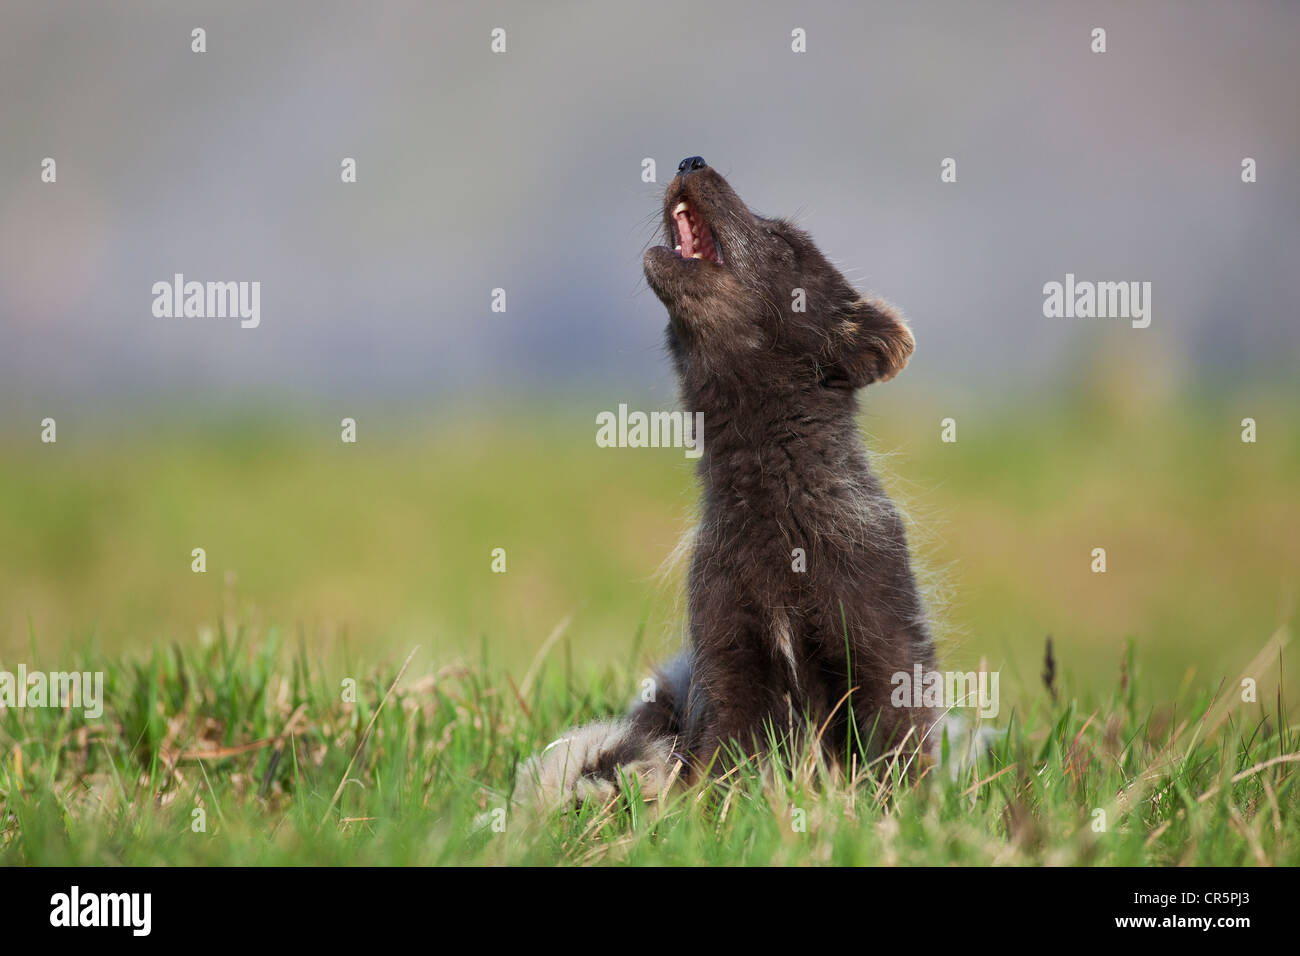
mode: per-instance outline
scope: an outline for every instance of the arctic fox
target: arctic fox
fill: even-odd
[[[891,705],[892,675],[934,668],[934,645],[910,562],[902,520],[871,471],[855,420],[858,389],[898,375],[914,350],[913,334],[892,306],[860,296],[803,232],[785,220],[763,218],[750,211],[724,178],[697,156],[683,160],[663,199],[664,244],[646,251],[644,275],[668,311],[667,342],[686,411],[703,414],[703,452],[697,464],[703,500],[688,578],[688,648],[658,673],[653,701],[637,704],[626,716],[572,730],[523,766],[519,784],[547,807],[609,797],[635,777],[643,794],[652,794],[674,779],[721,772],[745,755],[761,753],[776,736],[812,731],[830,760],[921,746],[938,716],[933,707]]]

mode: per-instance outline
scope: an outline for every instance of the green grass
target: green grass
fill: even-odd
[[[1132,655],[1108,692],[1053,703],[1046,686],[1016,688],[1005,734],[981,761],[954,779],[934,768],[908,782],[895,761],[860,769],[853,780],[802,753],[743,768],[726,780],[547,817],[510,808],[516,764],[568,725],[617,710],[634,688],[628,673],[573,675],[549,660],[524,698],[521,674],[479,663],[405,674],[381,708],[401,664],[397,661],[357,678],[356,703],[342,701],[342,670],[328,677],[305,650],[284,650],[275,634],[218,634],[202,647],[159,649],[143,659],[81,660],[81,668],[107,672],[106,711],[101,721],[85,721],[74,711],[11,708],[0,717],[0,863],[9,864],[1066,864],[1296,864],[1300,856],[1300,737],[1277,717],[1279,700],[1242,703],[1231,687],[1192,689],[1175,701],[1151,701],[1143,694],[1140,656]],[[196,808],[206,813],[205,830],[195,831]],[[1105,812],[1105,832],[1094,830],[1098,810]]]
[[[415,427],[404,417],[361,414],[358,445],[337,442],[337,413],[281,420],[185,414],[112,429],[61,416],[58,445],[40,445],[34,431],[7,435],[0,484],[0,669],[104,671],[109,704],[95,722],[55,709],[0,709],[0,863],[590,863],[1297,863],[1296,716],[1290,701],[1300,670],[1269,638],[1296,631],[1300,556],[1300,424],[1277,410],[1295,408],[1293,389],[1238,396],[1117,399],[1114,386],[1056,404],[998,409],[927,400],[903,381],[869,397],[863,422],[884,462],[887,486],[908,510],[948,668],[970,670],[981,660],[1001,673],[1001,744],[955,782],[934,771],[907,785],[880,767],[851,780],[801,756],[786,773],[745,770],[726,783],[540,822],[513,814],[503,834],[475,824],[506,804],[517,762],[577,722],[621,712],[650,663],[672,652],[681,632],[680,569],[658,572],[689,522],[696,492],[690,463],[676,450],[611,450],[594,447],[594,405],[479,414]],[[361,747],[364,732],[408,652],[420,649]],[[1047,634],[1058,664],[1054,697],[1040,679]],[[939,443],[939,419],[958,419],[959,443]],[[1244,415],[1260,419],[1259,443],[1239,442]],[[1090,550],[1107,548],[1107,574],[1090,573]],[[490,572],[492,548],[507,548],[508,573]],[[192,573],[190,550],[207,549],[208,573]],[[1240,701],[1240,677],[1258,682],[1258,701]],[[343,679],[358,681],[356,704],[342,701]],[[197,806],[207,813],[206,833],[190,830]],[[1095,809],[1107,810],[1105,833],[1092,832]]]

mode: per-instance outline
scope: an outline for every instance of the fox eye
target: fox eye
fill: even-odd
[[[775,230],[770,230],[768,234],[770,238],[783,247],[782,251],[787,253],[797,258],[798,251],[793,242],[787,236],[780,232]]]

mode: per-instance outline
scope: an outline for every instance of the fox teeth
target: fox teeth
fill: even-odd
[[[673,211],[673,216],[676,217],[689,209],[687,202],[683,201],[682,200]]]

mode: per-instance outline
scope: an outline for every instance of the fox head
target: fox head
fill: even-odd
[[[754,393],[823,390],[829,395],[851,395],[858,388],[894,377],[906,364],[915,346],[912,334],[899,314],[886,303],[861,297],[820,251],[809,235],[786,220],[765,218],[751,211],[723,177],[697,156],[684,159],[665,193],[663,209],[664,244],[648,249],[643,260],[646,280],[669,311],[668,346],[684,382],[700,378],[730,383]]]

